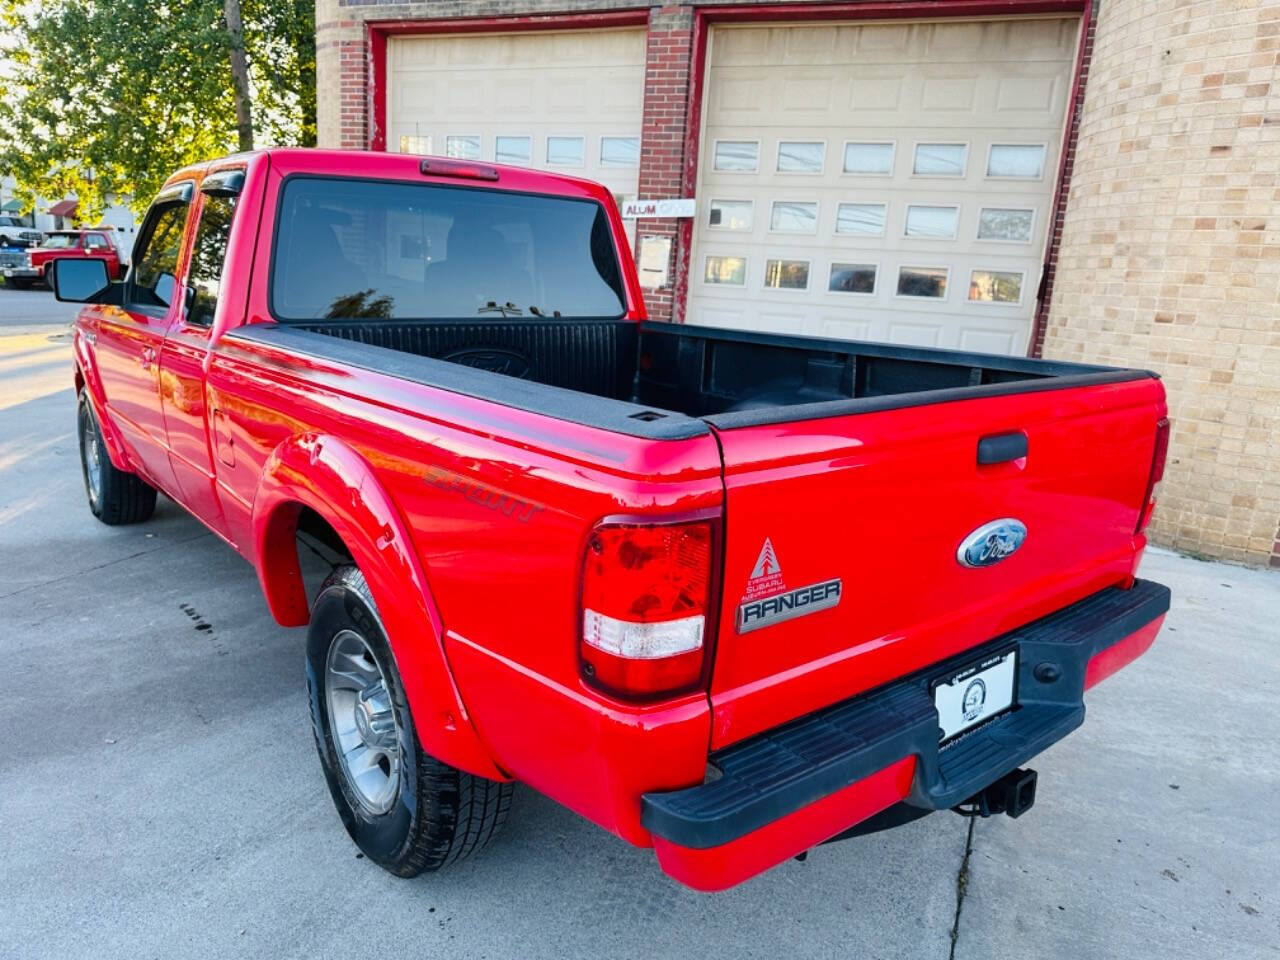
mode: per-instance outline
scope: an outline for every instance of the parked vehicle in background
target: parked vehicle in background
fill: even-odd
[[[23,224],[19,218],[9,215],[0,215],[0,252],[6,248],[28,248],[39,244],[43,239],[43,232]]]
[[[62,230],[50,232],[39,246],[0,259],[0,271],[10,285],[20,289],[44,282],[47,269],[55,261],[66,259],[100,259],[106,266],[108,278],[118,280],[122,275],[122,258],[108,227],[79,230]]]
[[[106,524],[146,521],[161,489],[252,562],[277,621],[309,628],[305,666],[317,750],[340,820],[368,858],[402,877],[442,867],[483,846],[506,817],[513,780],[519,779],[635,845],[654,847],[663,871],[695,889],[722,890],[833,837],[872,831],[960,805],[972,815],[1023,814],[1035,800],[1036,773],[1020,767],[1085,721],[1084,693],[1149,648],[1169,606],[1169,590],[1136,577],[1169,437],[1162,383],[1141,370],[649,322],[614,198],[598,184],[509,166],[381,153],[272,150],[188,168],[173,175],[146,215],[127,280],[112,284],[101,262],[58,260],[52,277],[58,298],[86,302],[73,331],[82,467],[91,512]],[[299,555],[327,560],[311,583]]]

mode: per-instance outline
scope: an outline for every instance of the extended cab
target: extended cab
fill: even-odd
[[[7,281],[20,289],[44,281],[49,267],[53,262],[66,259],[94,259],[102,263],[110,280],[120,279],[122,263],[120,255],[109,227],[81,230],[63,230],[49,232],[38,245],[2,263],[0,270]]]
[[[229,158],[177,172],[148,211],[126,280],[113,284],[103,264],[60,260],[53,276],[58,297],[86,302],[75,324],[74,357],[84,478],[92,512],[107,524],[147,520],[158,490],[180,503],[254,565],[272,615],[284,626],[308,626],[306,672],[319,757],[342,822],[367,856],[400,876],[437,868],[483,845],[506,816],[512,781],[519,779],[635,845],[654,847],[663,871],[697,889],[724,889],[830,838],[881,829],[938,810],[1020,814],[1034,801],[1035,773],[1022,766],[1083,723],[1085,691],[1148,649],[1170,604],[1167,588],[1135,578],[1169,438],[1163,387],[1148,371],[648,322],[618,209],[602,186],[566,177],[472,162],[370,153],[276,150]]]

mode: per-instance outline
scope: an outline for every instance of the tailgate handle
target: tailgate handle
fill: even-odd
[[[1026,457],[1028,452],[1028,439],[1025,433],[1019,431],[1010,433],[991,435],[981,438],[978,443],[977,454],[978,465],[990,465],[1017,460]]]

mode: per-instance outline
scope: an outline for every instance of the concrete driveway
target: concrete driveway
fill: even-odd
[[[303,631],[278,629],[269,618],[252,571],[229,549],[163,497],[151,523],[114,529],[94,522],[84,503],[77,457],[69,351],[56,318],[0,340],[0,834],[0,958],[116,957],[803,958],[1276,958],[1280,941],[1280,576],[1150,552],[1143,571],[1174,588],[1174,608],[1152,653],[1092,693],[1086,726],[1038,760],[1040,801],[1026,817],[976,822],[941,813],[890,833],[820,848],[721,896],[694,895],[665,879],[649,851],[635,850],[529,790],[520,789],[508,829],[485,854],[446,873],[404,882],[360,860],[331,807],[311,741],[302,671]],[[1,319],[14,293],[0,289]]]

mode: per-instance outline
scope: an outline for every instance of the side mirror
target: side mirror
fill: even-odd
[[[54,259],[47,268],[48,279],[57,300],[66,302],[95,303],[103,302],[103,296],[111,287],[106,262],[98,258]]]

